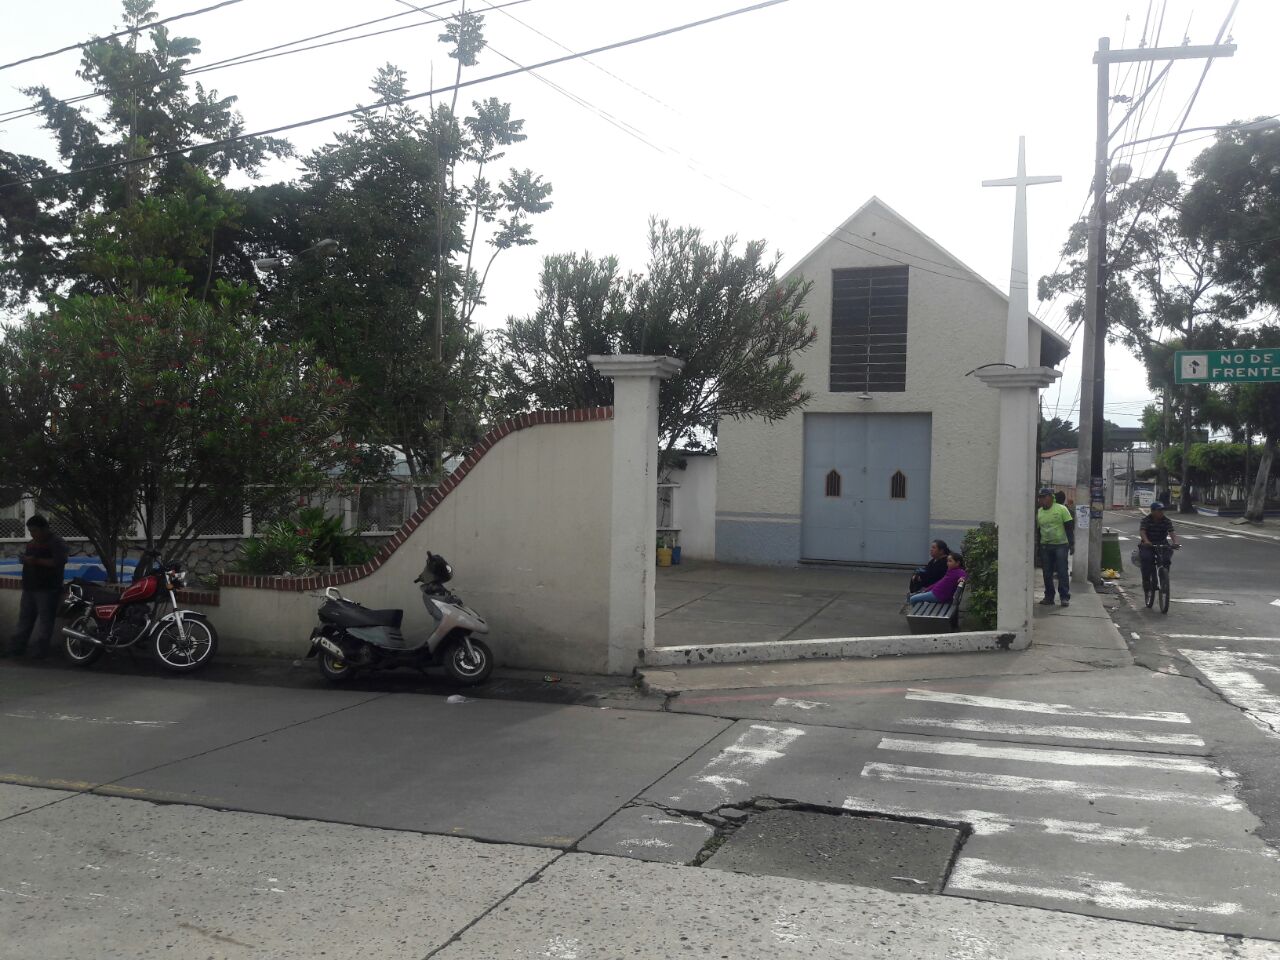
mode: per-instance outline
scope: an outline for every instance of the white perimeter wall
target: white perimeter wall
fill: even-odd
[[[717,457],[710,455],[685,455],[686,469],[670,471],[669,480],[680,485],[674,492],[674,525],[680,527],[679,542],[683,558],[711,560],[715,559],[715,533]]]
[[[405,608],[404,633],[426,629],[430,621],[413,580],[423,567],[427,550],[444,555],[455,569],[451,587],[491,625],[488,640],[500,665],[603,674],[607,662],[610,547],[612,421],[604,421],[537,425],[508,435],[495,444],[396,551],[371,576],[338,587],[343,594],[374,608]],[[220,608],[209,611],[231,651],[282,653],[286,637],[292,651],[304,651],[319,602],[308,594],[223,586]]]
[[[374,608],[404,608],[406,634],[425,629],[430,621],[413,580],[422,569],[427,549],[445,556],[455,569],[451,587],[491,625],[488,641],[501,665],[605,674],[608,657],[613,420],[535,425],[507,435],[493,446],[380,567],[367,577],[337,587],[343,594]],[[302,657],[306,652],[319,601],[309,592],[223,586],[218,607],[190,607],[208,615],[218,630],[223,654]],[[0,588],[0,627],[6,638],[15,625],[20,591]]]

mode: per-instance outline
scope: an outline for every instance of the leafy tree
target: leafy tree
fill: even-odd
[[[59,293],[143,293],[151,282],[183,285],[192,296],[209,297],[215,279],[247,279],[252,273],[234,238],[239,207],[220,184],[232,170],[255,177],[266,158],[291,153],[286,141],[267,137],[166,157],[142,164],[121,167],[109,165],[243,133],[243,122],[234,109],[235,97],[224,97],[197,82],[192,89],[182,75],[201,48],[195,38],[171,36],[166,26],[147,26],[156,19],[152,0],[124,0],[123,23],[140,31],[129,37],[105,39],[85,48],[78,74],[100,97],[82,107],[61,102],[47,86],[24,89],[55,140],[58,155],[73,177],[28,188],[25,214],[16,220],[0,219],[0,249],[15,255],[0,274],[4,296],[12,302]],[[17,164],[0,162],[0,184],[51,173],[25,159]]]
[[[644,274],[621,275],[616,258],[569,254],[545,258],[535,312],[531,317],[511,318],[499,338],[499,385],[507,411],[599,405],[612,403],[612,383],[592,370],[586,358],[593,354],[630,353],[670,355],[686,361],[681,374],[665,384],[660,396],[660,435],[667,454],[680,443],[693,448],[712,441],[719,419],[757,416],[772,421],[803,407],[811,397],[793,363],[794,356],[812,343],[815,335],[802,308],[812,284],[799,278],[777,278],[778,257],[768,259],[764,242],[752,241],[739,252],[734,238],[708,244],[696,228],[673,228],[665,221],[650,221],[648,269]]]
[[[0,447],[7,451],[0,469],[3,483],[26,490],[87,537],[112,572],[132,523],[141,521],[148,547],[179,555],[195,533],[216,517],[238,520],[246,509],[260,515],[275,511],[302,491],[318,488],[351,454],[338,437],[349,387],[322,362],[310,362],[308,346],[264,343],[261,327],[234,299],[207,305],[176,293],[155,293],[142,300],[81,296],[57,302],[52,310],[9,330],[0,346]]]
[[[67,219],[61,207],[66,186],[59,182],[22,186],[23,181],[49,176],[53,171],[49,165],[36,158],[0,150],[0,311],[21,308],[46,286],[46,268],[55,259],[57,239],[68,231]]]
[[[1274,131],[1244,132],[1230,129],[1219,134],[1214,144],[1198,156],[1190,168],[1196,180],[1188,191],[1181,215],[1182,230],[1218,252],[1215,265],[1217,279],[1237,292],[1248,304],[1280,307],[1280,134]]]
[[[281,330],[313,340],[324,357],[360,384],[355,406],[355,430],[371,446],[385,445],[401,452],[418,491],[438,473],[444,451],[464,448],[478,436],[490,391],[483,338],[472,324],[495,258],[504,250],[533,243],[531,218],[549,209],[550,186],[530,170],[512,170],[500,181],[492,173],[510,147],[524,140],[523,120],[513,119],[511,105],[493,98],[472,104],[472,113],[459,117],[456,92],[450,103],[435,104],[427,117],[406,106],[388,106],[357,115],[348,131],[304,160],[305,172],[299,184],[258,190],[249,202],[253,239],[265,253],[269,243],[294,253],[322,238],[338,240],[342,253],[326,261],[300,256],[285,273],[267,283],[273,317]],[[473,65],[483,44],[483,19],[469,12],[450,22],[442,38],[461,69]],[[389,65],[380,70],[371,87],[378,103],[393,103],[407,94],[404,72]]]
[[[1065,420],[1055,416],[1048,420],[1040,418],[1040,446],[1043,451],[1057,450],[1077,447],[1079,442],[1079,432],[1069,420]]]
[[[1238,324],[1248,315],[1243,297],[1224,288],[1218,280],[1218,251],[1200,235],[1182,230],[1181,212],[1187,189],[1173,171],[1165,171],[1152,178],[1136,180],[1121,187],[1108,200],[1108,234],[1105,241],[1108,339],[1124,344],[1152,370],[1160,370],[1166,353],[1165,341],[1175,338],[1190,348],[1210,346],[1199,333],[1203,320]],[[1067,309],[1072,319],[1082,319],[1086,281],[1087,219],[1074,224],[1063,251],[1068,266],[1059,273],[1041,278],[1038,289],[1041,300],[1063,293],[1076,296]],[[1185,386],[1182,448],[1189,451],[1196,401],[1204,399],[1204,390]],[[1191,511],[1190,486],[1184,483],[1181,511]]]

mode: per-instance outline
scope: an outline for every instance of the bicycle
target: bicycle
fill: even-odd
[[[1154,569],[1154,580],[1144,573],[1143,580],[1144,600],[1147,608],[1152,608],[1158,595],[1160,612],[1167,614],[1170,601],[1170,569],[1172,552],[1177,546],[1166,544],[1150,544]]]

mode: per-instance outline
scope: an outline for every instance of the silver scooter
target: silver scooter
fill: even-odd
[[[477,637],[490,632],[486,622],[444,586],[452,577],[452,568],[443,557],[428,552],[425,567],[414,582],[420,585],[423,602],[433,621],[426,634],[408,639],[401,632],[403,609],[373,610],[343,596],[334,586],[325,589],[325,598],[318,611],[320,623],[312,632],[307,658],[317,658],[320,673],[334,684],[348,682],[361,671],[388,669],[405,666],[422,670],[429,666],[442,666],[453,681],[468,686],[482,683],[493,670],[493,656],[487,645]]]

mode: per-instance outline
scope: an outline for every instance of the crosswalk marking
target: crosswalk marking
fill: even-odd
[[[884,782],[915,783],[962,788],[971,788],[1023,794],[1040,794],[1058,796],[1074,796],[1084,800],[1114,799],[1210,807],[1230,811],[1243,810],[1243,804],[1233,796],[1223,794],[1199,796],[1176,791],[1107,785],[961,770],[951,770],[877,762],[865,763],[861,773],[863,777]]]
[[[974,718],[945,719],[921,717],[903,718],[901,722],[906,725],[947,729],[969,732],[1018,736],[1035,736],[1067,739],[1201,747],[1205,745],[1203,739],[1193,734],[1154,733],[1134,730],[1103,729],[1078,726],[1040,725],[987,721]]]
[[[1280,642],[1280,637],[1250,636],[1218,635],[1200,635],[1178,634],[1168,634],[1169,639],[1187,639],[1206,640],[1225,641],[1229,640],[1250,641],[1265,641]]]
[[[1204,539],[1221,539],[1224,535],[1207,534],[1209,535],[1204,535]]]
[[[947,884],[948,891],[956,890],[1046,897],[1075,902],[1089,902],[1113,909],[1126,910],[1159,909],[1177,913],[1196,912],[1230,916],[1243,910],[1239,903],[1188,902],[1172,901],[1152,892],[1137,890],[1119,882],[1105,880],[1091,874],[1048,878],[1030,870],[997,864],[978,858],[964,857],[957,863]]]
[[[1012,760],[1068,766],[1142,768],[1219,776],[1219,770],[1206,762],[1196,758],[1141,755],[1112,752],[1059,750],[1041,747],[1014,747],[977,743],[970,741],[910,740],[885,737],[879,742],[878,748],[884,750],[987,759]]]
[[[1190,719],[1185,713],[1161,711],[1120,711],[1077,708],[1068,704],[1048,703],[988,697],[922,689],[910,689],[905,696],[906,700],[940,703],[1010,711],[1026,712],[1065,716],[1178,723],[1190,723]]]
[[[959,822],[968,824],[976,836],[985,837],[1007,834],[1015,830],[1040,832],[1046,835],[1088,844],[1119,844],[1147,849],[1172,852],[1183,852],[1194,849],[1216,850],[1233,849],[1218,841],[1193,837],[1153,837],[1148,826],[1133,827],[1049,818],[1039,819],[976,809],[935,809],[886,803],[863,796],[851,795],[842,804],[843,809],[854,812],[871,811],[887,815],[939,822]]]
[[[1273,693],[1246,668],[1251,666],[1256,670],[1260,665],[1250,659],[1227,650],[1210,650],[1180,649],[1179,653],[1195,666],[1228,701],[1243,709],[1248,717],[1265,733],[1271,736],[1280,736],[1280,697]]]

